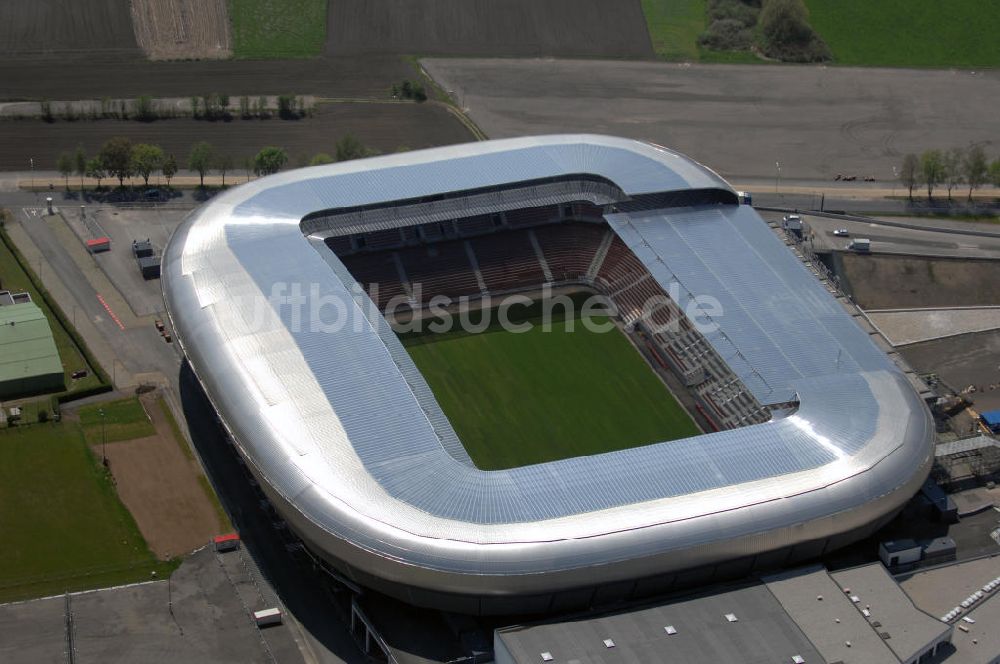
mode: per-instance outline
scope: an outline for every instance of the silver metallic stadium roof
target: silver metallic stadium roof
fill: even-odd
[[[240,448],[288,519],[310,543],[378,578],[459,593],[526,593],[582,584],[581,571],[600,564],[609,578],[625,578],[720,560],[832,535],[868,523],[900,505],[919,486],[930,462],[930,427],[926,411],[908,383],[748,207],[731,205],[612,214],[610,223],[665,289],[676,279],[685,294],[709,293],[726,308],[709,340],[763,403],[801,402],[796,413],[768,423],[616,452],[488,473],[474,467],[419,372],[377,309],[334,254],[304,234],[299,221],[313,213],[576,174],[604,177],[628,196],[695,189],[731,189],[718,175],[676,153],[638,141],[586,135],[534,137],[448,147],[287,172],[226,191],[191,215],[168,244],[163,263],[163,289],[171,319],[188,359]]]

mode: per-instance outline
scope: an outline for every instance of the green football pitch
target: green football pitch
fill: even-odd
[[[577,317],[571,332],[562,320],[547,332],[540,324],[521,334],[493,326],[480,333],[463,332],[402,336],[402,340],[477,467],[488,470],[516,467],[578,456],[596,454],[699,434],[692,420],[626,337],[603,317],[591,317],[592,322],[607,324],[611,331],[600,332],[587,329]]]

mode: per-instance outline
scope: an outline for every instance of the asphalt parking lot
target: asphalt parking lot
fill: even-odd
[[[809,179],[832,180],[839,172],[889,182],[904,153],[995,141],[1000,131],[1000,116],[994,112],[1000,97],[1000,71],[916,70],[811,66],[717,65],[648,62],[530,59],[422,59],[422,64],[492,138],[566,132],[593,132],[648,140],[681,151],[730,178]]]
[[[132,252],[132,242],[149,240],[156,256],[160,256],[172,232],[190,211],[181,209],[159,208],[138,209],[88,206],[82,216],[79,208],[62,206],[63,218],[82,241],[104,235],[111,239],[111,251],[94,254],[95,261],[121,293],[136,316],[141,317],[160,313],[164,310],[159,279],[144,280]]]
[[[189,557],[168,581],[160,581],[10,604],[0,605],[0,661],[11,664],[73,661],[77,663],[144,662],[152,664],[180,662],[296,662],[303,661],[288,624],[257,630],[249,612],[276,603],[275,597],[262,594],[251,579],[255,566],[241,551],[218,555],[208,546]]]

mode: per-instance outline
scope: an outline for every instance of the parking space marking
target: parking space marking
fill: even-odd
[[[102,296],[103,295],[97,294],[97,298],[112,319],[123,332],[125,327],[118,317],[113,311]]]

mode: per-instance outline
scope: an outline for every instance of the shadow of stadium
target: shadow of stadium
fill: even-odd
[[[286,607],[307,632],[335,656],[348,663],[367,661],[352,639],[336,607],[324,590],[326,583],[321,572],[313,570],[308,562],[298,561],[286,548],[286,543],[273,527],[274,517],[261,507],[261,497],[250,482],[226,433],[188,363],[184,361],[181,367],[179,379],[181,403],[193,443],[209,478],[240,537],[246,551],[257,564],[262,574],[271,584]]]

